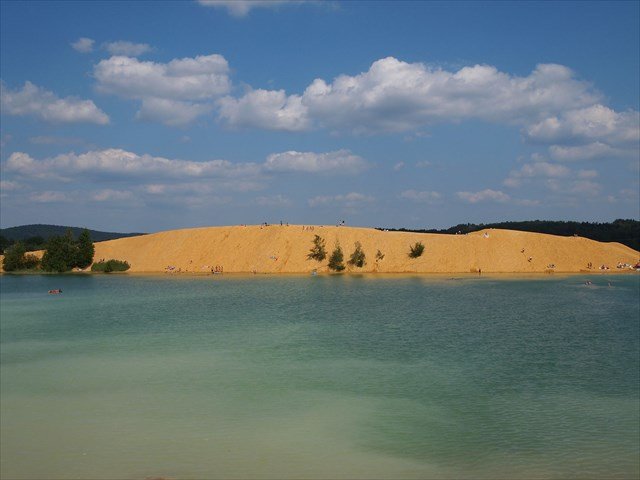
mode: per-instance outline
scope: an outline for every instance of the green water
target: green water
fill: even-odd
[[[337,276],[248,277],[76,276],[4,276],[0,276],[1,315],[0,470],[1,479],[240,478],[638,478],[640,474],[639,326],[640,276],[591,277],[593,286],[583,284],[588,277],[484,278]],[[51,288],[63,288],[63,295],[47,295]]]

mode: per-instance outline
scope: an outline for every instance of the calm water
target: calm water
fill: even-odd
[[[65,478],[104,479],[159,477],[186,478],[636,478],[640,474],[639,351],[639,276],[590,277],[594,285],[583,285],[587,277],[494,278],[306,276],[290,277],[15,276],[0,276],[1,312],[1,475],[3,479]],[[63,295],[47,295],[49,288],[63,288]]]

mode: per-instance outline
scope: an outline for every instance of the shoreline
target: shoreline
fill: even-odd
[[[423,277],[439,278],[450,277],[457,277],[448,279],[470,279],[491,278],[495,279],[520,278],[535,278],[548,279],[561,277],[594,276],[617,276],[640,275],[640,271],[630,270],[614,270],[590,272],[584,271],[572,272],[484,272],[480,274],[468,272],[324,272],[314,275],[308,272],[229,272],[221,274],[213,274],[205,272],[178,272],[172,273],[151,271],[147,272],[138,271],[134,272],[113,272],[109,273],[99,272],[46,272],[42,271],[0,272],[0,276],[86,276],[116,276],[139,277],[186,278],[190,277],[201,278],[242,278],[289,277],[316,277],[321,278],[336,277],[359,278],[357,277],[378,278]]]

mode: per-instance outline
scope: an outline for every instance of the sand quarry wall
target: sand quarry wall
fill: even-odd
[[[471,273],[481,269],[483,273],[518,273],[573,272],[589,271],[587,266],[590,261],[596,273],[602,264],[610,267],[609,273],[621,272],[615,267],[619,263],[636,264],[640,259],[640,252],[618,243],[603,243],[580,237],[565,237],[517,231],[490,229],[463,235],[426,234],[402,232],[388,232],[365,228],[292,225],[288,226],[272,225],[267,227],[255,226],[209,227],[169,231],[96,243],[94,260],[113,259],[126,260],[131,266],[130,272],[210,273],[212,268],[220,265],[226,273],[308,273],[316,269],[318,273],[329,272],[326,259],[322,262],[307,259],[315,234],[325,239],[328,256],[339,241],[343,251],[347,272],[414,273]],[[366,257],[366,265],[361,268],[346,265],[356,241],[360,242]],[[414,259],[408,256],[410,246],[420,241],[425,247],[423,255]],[[375,260],[378,250],[385,256],[380,260]],[[40,256],[43,252],[33,252]],[[551,263],[555,268],[549,269]]]
[[[366,228],[316,226],[312,227],[269,225],[196,228],[163,232],[96,243],[95,260],[116,258],[130,262],[132,272],[165,272],[169,266],[173,272],[203,273],[222,265],[224,272],[289,273],[328,272],[327,261],[319,262],[307,259],[315,234],[326,240],[326,253],[330,254],[337,241],[342,246],[346,263],[354,249],[354,242],[360,242],[366,255],[366,265],[361,268],[347,266],[346,271],[392,273],[465,273],[481,271],[488,273],[541,273],[549,270],[548,266],[553,263],[557,272],[586,272],[588,263],[592,263],[594,272],[604,263],[615,273],[618,262],[634,264],[640,260],[640,253],[619,243],[603,243],[579,237],[564,237],[535,233],[490,229],[463,235],[424,234],[401,232],[388,232]],[[425,247],[423,255],[415,259],[407,256],[414,242],[421,242]],[[385,256],[380,260],[375,261],[378,250]]]

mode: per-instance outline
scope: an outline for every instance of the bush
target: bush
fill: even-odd
[[[338,242],[336,242],[336,245],[329,259],[328,267],[332,270],[337,271],[341,271],[345,269],[345,266],[343,262],[344,258],[342,250]]]
[[[91,272],[101,272],[106,273],[126,271],[130,268],[129,262],[113,259],[109,259],[111,260],[95,262],[91,267]]]
[[[25,253],[25,248],[21,242],[18,242],[7,248],[5,252],[5,256],[3,260],[3,267],[4,271],[8,272],[17,270],[22,267],[23,258]]]
[[[417,242],[412,246],[410,248],[409,257],[411,258],[415,258],[420,257],[423,253],[425,247],[424,246],[421,242]]]
[[[327,255],[325,247],[325,240],[318,235],[315,235],[313,242],[313,246],[310,251],[310,252],[307,256],[308,259],[312,259],[318,261],[323,261]]]
[[[353,253],[352,253],[348,262],[349,265],[359,267],[363,267],[366,263],[366,258],[360,242],[356,240],[355,245],[355,249]]]
[[[385,255],[378,249],[375,257],[376,259],[376,261],[382,261]]]

